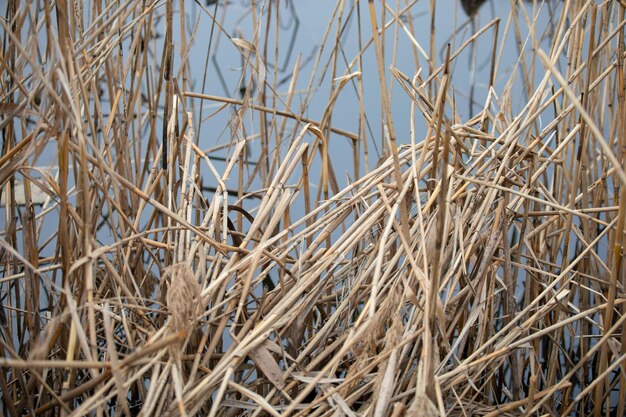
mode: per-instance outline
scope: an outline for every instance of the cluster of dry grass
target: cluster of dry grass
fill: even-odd
[[[428,48],[415,41],[412,14],[428,9],[434,15],[436,1],[337,1],[305,92],[295,91],[301,66],[298,58],[288,85],[279,85],[277,70],[267,65],[280,50],[270,42],[285,6],[276,1],[252,1],[249,8],[256,28],[253,39],[230,38],[219,25],[220,2],[196,3],[200,11],[195,22],[179,12],[185,1],[97,1],[11,2],[3,20],[0,183],[6,204],[0,240],[0,379],[2,415],[95,415],[322,416],[549,415],[624,415],[626,404],[626,341],[623,250],[626,213],[625,3],[618,1],[568,0],[558,3],[511,4],[510,14],[476,27],[474,36],[446,50],[441,61],[433,29]],[[191,86],[188,56],[196,50],[195,28],[213,24],[212,37],[238,46],[252,86],[240,99],[206,95]],[[455,84],[453,65],[472,48],[491,64],[487,96],[467,121],[456,111],[468,86]],[[337,98],[348,88],[357,93],[355,132],[335,127]],[[229,138],[220,150],[208,148],[196,132],[211,136],[213,116],[228,113]],[[409,75],[390,64],[397,38],[409,38],[417,70]],[[342,189],[334,168],[346,152],[335,152],[338,141],[352,148],[353,179]],[[349,20],[357,22],[360,52],[351,58],[342,54],[341,33]],[[398,133],[393,123],[392,92],[410,107],[410,131]],[[363,90],[380,90],[381,123],[366,118]],[[322,112],[309,108],[316,78],[333,87]],[[512,72],[499,68],[505,43],[513,38],[521,52]],[[382,158],[370,161],[366,125],[372,121]],[[535,17],[543,7],[555,12],[552,26],[538,29]],[[201,123],[201,102],[219,103],[219,108]],[[380,84],[363,86],[363,73],[376,73]],[[51,153],[59,168],[50,171],[39,168]],[[486,53],[473,47],[480,39],[493,47]],[[362,65],[365,55],[375,56],[377,66]],[[523,107],[515,106],[518,94],[526,95]],[[251,145],[260,150],[255,161],[250,158]],[[327,64],[321,53],[331,51]]]

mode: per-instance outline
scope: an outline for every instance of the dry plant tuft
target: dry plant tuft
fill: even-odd
[[[161,278],[167,282],[165,294],[166,305],[169,312],[170,318],[169,324],[173,332],[176,333],[182,330],[187,331],[189,327],[198,317],[202,313],[201,300],[201,289],[189,265],[185,263],[178,263],[169,267],[166,273],[166,277]]]

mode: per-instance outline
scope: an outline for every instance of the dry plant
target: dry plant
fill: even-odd
[[[509,14],[475,26],[472,36],[452,33],[453,42],[439,54],[435,24],[443,1],[335,1],[321,45],[309,61],[297,57],[284,84],[277,64],[285,49],[275,34],[291,1],[243,1],[253,28],[251,38],[228,35],[223,24],[230,3],[178,1],[9,1],[2,25],[0,183],[5,224],[0,235],[1,415],[373,416],[624,415],[626,407],[626,276],[623,263],[626,211],[625,2],[583,0],[510,2]],[[217,51],[218,47],[236,46],[242,62],[242,97],[208,95],[195,83],[188,57]],[[488,63],[487,87],[470,95],[476,112],[464,117],[468,85],[456,80],[469,50]],[[415,15],[427,11],[431,28],[426,44],[415,32]],[[380,123],[366,111],[365,91],[379,91]],[[347,28],[357,32],[358,54],[348,54],[341,39]],[[345,188],[337,170],[352,149],[351,170]],[[502,55],[513,43],[519,55],[512,67],[502,66]],[[415,67],[408,73],[395,63],[399,53],[412,55]],[[347,129],[339,109],[350,95],[353,120]],[[217,118],[226,118],[226,140],[211,148],[218,135]],[[196,37],[200,25],[212,26],[209,43]],[[299,90],[304,66],[313,69],[304,90]],[[551,14],[548,26],[537,23],[548,9]],[[398,102],[410,118],[399,123]],[[57,168],[45,170],[51,154]],[[179,11],[194,6],[196,17]]]

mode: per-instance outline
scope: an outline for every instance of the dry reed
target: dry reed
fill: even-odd
[[[436,1],[335,1],[321,42],[312,57],[299,56],[280,68],[286,47],[275,34],[295,2],[245,1],[252,35],[231,36],[224,26],[230,2],[162,1],[27,2],[8,1],[3,26],[0,180],[5,225],[0,233],[0,382],[2,415],[414,416],[523,415],[626,415],[626,277],[623,259],[626,227],[626,103],[624,1],[510,1],[509,13],[481,25],[474,19],[470,36],[460,24],[439,56]],[[242,57],[240,98],[205,93],[206,83],[218,83],[220,71],[210,71],[209,62],[230,46]],[[415,18],[427,9],[430,35],[425,44],[416,33]],[[191,54],[207,54],[201,88],[189,61]],[[366,109],[366,90],[379,91],[380,123]],[[481,91],[474,76],[482,59],[490,72]],[[353,124],[342,119],[343,95],[352,98]],[[469,55],[472,86],[456,81]],[[397,64],[397,54],[411,55],[414,66],[409,74]],[[348,52],[342,39],[347,30],[357,39],[358,52]],[[503,67],[503,57],[512,44],[519,49],[512,67]],[[351,151],[346,186],[337,168]],[[200,25],[211,25],[209,42],[197,39]],[[463,4],[476,20],[478,2]],[[398,122],[399,102],[410,119]],[[52,153],[55,169],[43,169]],[[312,69],[309,80],[302,81],[304,68]],[[227,119],[220,135],[218,118]],[[179,12],[193,6],[196,14]],[[538,23],[548,13],[550,24]]]

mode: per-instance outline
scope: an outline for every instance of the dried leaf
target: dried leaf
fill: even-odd
[[[34,111],[32,109],[22,108],[20,112],[20,104],[16,103],[0,103],[0,115],[5,117],[9,116],[12,117],[33,116],[38,114]]]
[[[250,42],[246,40],[239,38],[232,38],[232,42],[240,49],[243,51],[246,51],[251,53],[255,53],[256,49],[254,45]]]
[[[407,411],[405,415],[407,417],[440,417],[440,414],[437,408],[433,403],[427,396],[422,394],[418,394],[414,399],[410,407]]]
[[[248,356],[253,360],[256,365],[267,378],[271,382],[279,389],[283,389],[285,385],[285,382],[282,371],[267,346],[268,342],[266,341],[249,352]]]
[[[15,112],[16,112],[19,107],[19,104],[13,103],[0,103],[0,114],[4,116],[9,115]]]

